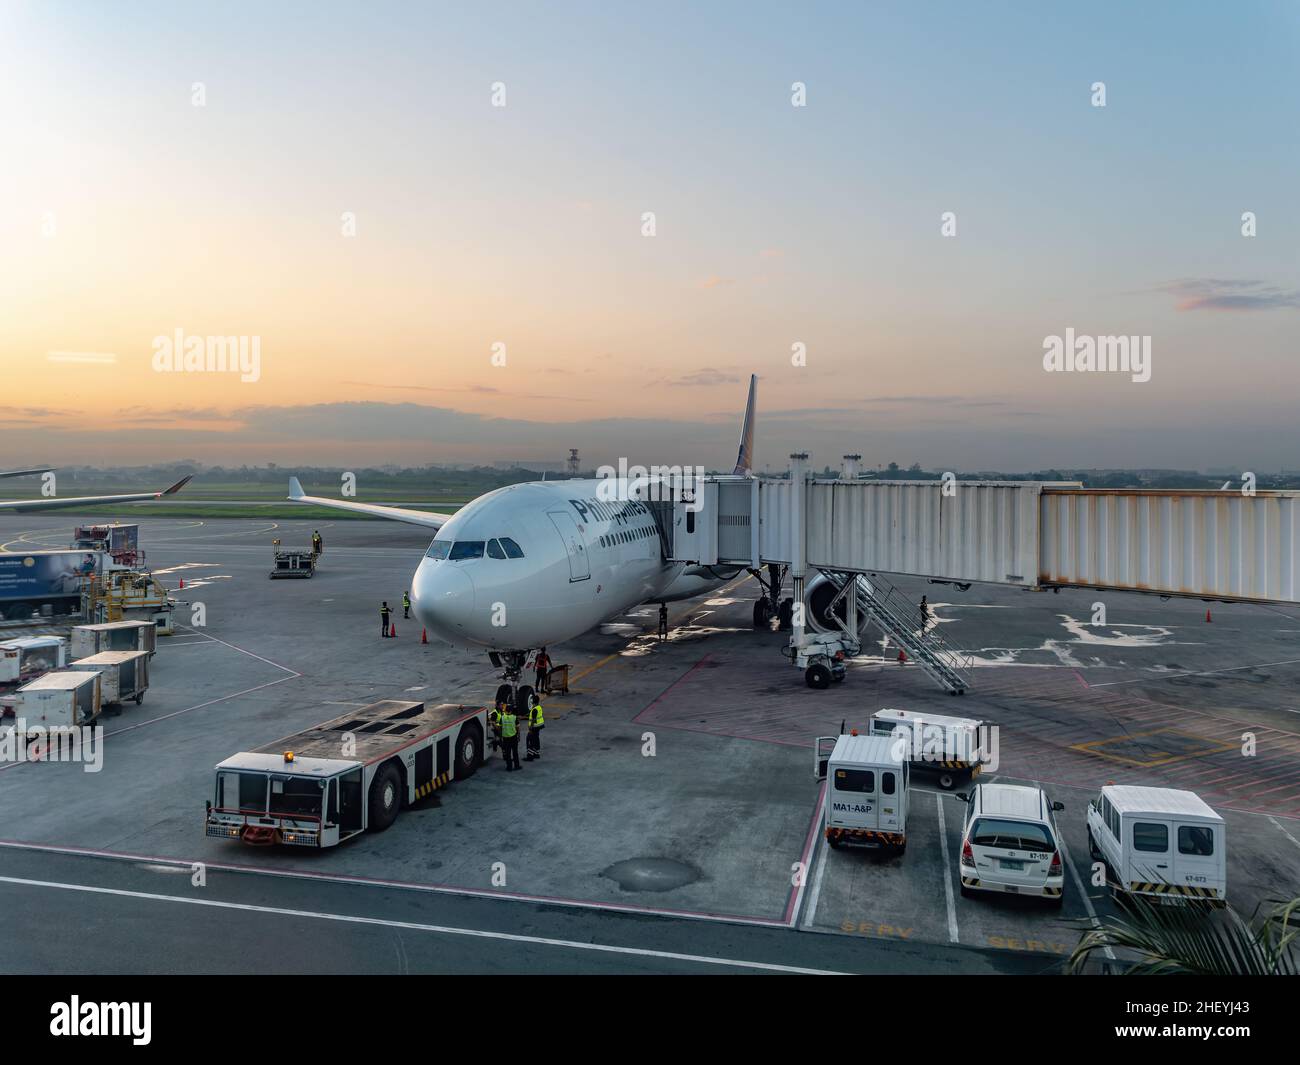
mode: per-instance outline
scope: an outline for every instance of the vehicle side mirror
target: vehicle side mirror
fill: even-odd
[[[963,792],[959,792],[954,796],[963,802],[969,804],[971,801],[971,797],[969,793]]]
[[[1052,807],[1053,811],[1061,811],[1065,809],[1065,804],[1060,801],[1052,801]]]

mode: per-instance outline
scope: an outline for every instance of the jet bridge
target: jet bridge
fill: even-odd
[[[804,454],[795,454],[788,477],[710,476],[697,485],[694,498],[674,504],[672,558],[705,565],[787,568],[795,584],[794,603],[802,602],[809,569],[834,582],[844,606],[865,610],[887,633],[890,627],[870,602],[876,573],[903,574],[958,584],[989,583],[1035,588],[1076,587],[1142,592],[1223,601],[1293,604],[1300,600],[1300,492],[1260,492],[1083,488],[1079,482],[999,481],[870,481],[857,479],[855,456],[846,457],[846,476],[834,481],[809,477]],[[954,691],[961,683],[944,677],[940,683]],[[801,624],[794,624],[796,643],[804,638]],[[851,580],[863,594],[845,593]]]

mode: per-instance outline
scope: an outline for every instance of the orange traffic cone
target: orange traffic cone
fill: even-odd
[[[1211,611],[1207,608],[1205,620],[1207,624],[1212,622]]]
[[[183,589],[184,587],[184,580],[182,577],[179,581],[179,589]]]
[[[904,650],[900,649],[898,655],[897,660],[899,664],[903,664],[907,661],[907,657]]]
[[[397,634],[395,624],[391,624],[390,627],[390,637],[395,638],[397,637]]]
[[[422,634],[421,643],[426,645],[428,644],[427,635],[427,629],[422,629]]]

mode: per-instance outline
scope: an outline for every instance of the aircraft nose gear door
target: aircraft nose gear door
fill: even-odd
[[[557,529],[565,544],[570,568],[570,582],[588,579],[590,575],[589,561],[581,533],[574,518],[566,512],[560,511],[547,512],[550,519]]]

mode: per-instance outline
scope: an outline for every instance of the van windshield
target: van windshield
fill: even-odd
[[[972,845],[989,847],[1024,850],[1056,850],[1055,843],[1046,825],[998,818],[980,817],[972,827],[969,838]]]

